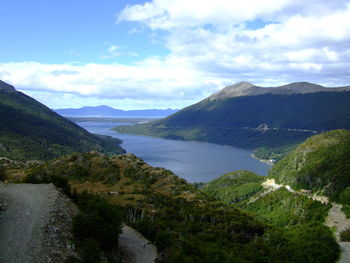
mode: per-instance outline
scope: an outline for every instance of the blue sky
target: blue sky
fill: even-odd
[[[329,86],[350,85],[350,1],[340,0],[329,1],[309,0],[245,0],[199,1],[169,0],[135,1],[105,0],[101,1],[63,0],[36,0],[28,1],[12,0],[1,3],[0,30],[2,37],[0,44],[0,78],[52,108],[78,107],[103,104],[123,109],[164,108],[181,108],[196,102],[227,85],[242,81],[249,81],[257,85],[266,86],[280,85],[296,81],[308,81]]]
[[[152,39],[146,31],[141,34],[128,33],[135,28],[129,23],[116,24],[116,14],[128,4],[130,5],[140,3],[140,1],[119,1],[113,0],[91,1],[76,0],[72,1],[42,0],[23,1],[14,0],[2,2],[2,13],[0,20],[0,27],[2,34],[9,41],[2,41],[1,45],[0,62],[9,62],[35,61],[43,63],[63,63],[71,61],[78,61],[84,63],[103,63],[114,62],[115,60],[106,58],[106,50],[113,45],[120,46],[125,54],[118,58],[117,62],[130,63],[136,60],[144,58],[150,55],[163,55],[169,52],[160,44],[152,43]],[[126,53],[138,53],[138,58],[134,55]]]

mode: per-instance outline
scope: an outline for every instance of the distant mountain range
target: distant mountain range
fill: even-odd
[[[30,97],[20,92],[16,91],[14,87],[0,80],[0,156],[20,160],[45,160],[55,158],[65,154],[76,152],[84,152],[92,150],[108,153],[123,153],[124,151],[120,146],[120,140],[105,136],[94,135],[72,122],[54,112],[42,104]]]
[[[259,157],[270,158],[273,151],[282,153],[298,143],[315,134],[334,129],[350,129],[350,87],[329,88],[306,82],[297,82],[282,86],[267,88],[259,87],[247,82],[242,82],[229,86],[201,101],[163,119],[152,122],[127,127],[123,126],[116,128],[119,132],[151,135],[174,139],[203,141],[231,145],[251,149],[259,149],[258,153]]]
[[[178,111],[179,110],[173,109],[156,109],[134,110],[128,110],[126,111],[118,109],[103,105],[99,106],[87,106],[75,109],[71,108],[65,109],[59,109],[53,110],[57,113],[63,116],[70,117],[148,117],[152,118],[156,117],[160,118],[168,116]]]

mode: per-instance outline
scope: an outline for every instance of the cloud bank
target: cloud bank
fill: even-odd
[[[269,0],[253,1],[226,0],[218,2],[208,1],[162,0],[155,0],[143,5],[128,6],[119,14],[118,21],[130,21],[145,25],[155,31],[159,30],[167,32],[166,47],[171,50],[171,56],[180,59],[186,59],[193,67],[209,74],[214,74],[219,77],[231,78],[233,80],[250,80],[259,84],[277,84],[283,82],[306,80],[317,82],[321,84],[338,85],[349,84],[350,62],[350,1],[323,1],[283,0],[279,1]]]
[[[266,86],[278,85],[296,81],[308,81],[329,86],[350,85],[350,2],[339,0],[328,1],[310,0],[247,0],[243,1],[233,0],[210,1],[154,0],[140,5],[126,6],[117,16],[117,23],[129,23],[146,34],[150,29],[153,35],[158,36],[170,53],[162,57],[149,57],[129,65],[121,64],[99,64],[95,63],[85,64],[74,63],[58,64],[46,64],[34,62],[0,63],[0,79],[9,82],[22,90],[33,92],[54,92],[80,98],[93,97],[103,100],[113,100],[123,103],[136,104],[127,108],[153,107],[181,107],[201,99],[229,84],[240,81],[249,81],[255,84]],[[107,56],[118,56],[122,52],[119,46],[110,46]]]

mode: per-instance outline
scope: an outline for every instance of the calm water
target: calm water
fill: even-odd
[[[243,150],[238,148],[208,143],[181,141],[135,135],[120,134],[109,129],[119,125],[125,125],[125,123],[121,124],[109,122],[104,122],[89,121],[85,122],[77,122],[77,124],[92,133],[107,135],[119,138],[123,141],[122,147],[128,152],[134,154],[153,166],[163,167],[172,171],[179,176],[190,182],[206,182],[216,178],[225,173],[243,169],[249,170],[261,175],[266,175],[270,167],[269,165],[261,162],[251,157],[251,152],[247,150]]]

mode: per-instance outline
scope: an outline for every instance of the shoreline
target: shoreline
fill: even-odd
[[[274,161],[263,159],[261,159],[255,156],[253,152],[250,156],[259,161],[267,164],[271,166],[273,166],[274,162]]]

